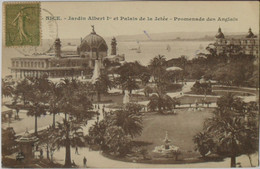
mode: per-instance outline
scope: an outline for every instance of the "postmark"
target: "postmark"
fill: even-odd
[[[17,47],[30,46],[39,46],[41,41],[41,19],[40,14],[41,12],[40,7],[40,3],[38,2],[27,2],[25,3],[4,3],[5,13],[5,18],[4,16],[5,22],[5,32],[4,30],[5,36],[5,45],[8,47],[12,47],[19,46]]]

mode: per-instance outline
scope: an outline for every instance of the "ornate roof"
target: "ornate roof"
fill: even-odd
[[[223,33],[222,32],[220,27],[219,26],[218,32],[215,37],[218,38],[225,38]]]
[[[247,35],[246,38],[256,38],[256,37],[253,33],[251,29],[250,27]]]
[[[79,47],[80,50],[86,51],[90,50],[94,48],[98,49],[98,51],[107,51],[108,48],[106,43],[104,39],[99,35],[95,32],[94,27],[92,24],[92,32],[83,39]]]

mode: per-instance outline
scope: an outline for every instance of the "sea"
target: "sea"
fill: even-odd
[[[144,65],[148,65],[151,59],[159,55],[163,55],[168,60],[173,58],[177,58],[183,56],[187,57],[187,59],[191,59],[195,57],[200,53],[207,53],[207,50],[205,48],[213,41],[200,41],[196,40],[192,41],[192,40],[187,41],[181,40],[179,41],[144,41],[140,42],[136,41],[127,41],[117,42],[117,54],[125,54],[125,61],[130,62],[137,61]],[[22,50],[18,48],[2,48],[2,77],[12,74],[9,68],[11,65],[11,57],[19,57],[24,55],[21,52]],[[62,40],[62,46],[71,45],[78,45],[80,40],[74,41],[76,40]],[[106,41],[108,46],[108,54],[111,53],[110,49],[111,49],[109,41]],[[45,41],[45,47],[47,50],[47,46],[50,46],[50,41],[49,44]],[[29,48],[26,50],[34,50],[34,48]]]
[[[144,65],[148,65],[152,58],[153,58],[159,55],[163,55],[168,60],[173,58],[177,58],[182,56],[186,56],[188,58],[186,59],[191,59],[197,56],[197,54],[202,53],[207,53],[206,47],[213,42],[207,41],[147,41],[143,42],[122,42],[118,43],[118,54],[125,54],[125,59],[127,62],[138,61],[142,64]],[[134,50],[139,48],[140,45],[140,53],[136,52],[139,50]]]

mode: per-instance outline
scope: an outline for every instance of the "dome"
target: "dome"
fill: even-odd
[[[246,38],[255,38],[256,37],[253,33],[251,29],[250,27],[247,35]]]
[[[83,51],[91,51],[93,49],[100,51],[107,51],[108,48],[106,43],[105,41],[100,35],[96,34],[95,29],[94,31],[94,26],[92,26],[92,32],[83,39],[79,47],[80,50]]]
[[[225,38],[223,33],[222,32],[220,27],[218,30],[218,32],[215,37],[218,38]]]

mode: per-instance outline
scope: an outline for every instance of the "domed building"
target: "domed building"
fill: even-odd
[[[94,26],[92,26],[92,32],[84,38],[78,48],[78,53],[81,58],[86,58],[90,59],[89,67],[94,67],[95,65],[95,60],[99,60],[101,64],[102,63],[105,56],[106,58],[107,54],[108,47],[104,39],[94,31]]]
[[[11,58],[12,65],[10,68],[14,78],[34,77],[38,77],[44,74],[50,77],[54,78],[58,77],[60,78],[68,76],[74,76],[78,77],[81,76],[82,78],[87,76],[90,77],[91,73],[95,66],[96,63],[101,70],[104,67],[102,62],[106,59],[118,61],[124,60],[124,56],[117,55],[113,55],[113,57],[108,56],[108,47],[105,40],[99,35],[95,31],[92,25],[92,32],[83,39],[78,46],[70,44],[66,46],[62,46],[61,40],[58,37],[55,41],[54,44],[50,50],[46,54],[28,56],[18,57]],[[117,43],[111,43],[111,47],[115,52]],[[116,41],[113,37],[112,42]],[[120,60],[118,58],[119,56]]]
[[[258,57],[259,53],[258,45],[259,43],[259,39],[253,33],[251,28],[250,27],[247,35],[246,35],[242,38],[232,38],[231,36],[227,38],[224,35],[221,30],[221,28],[219,28],[217,33],[215,37],[216,39],[216,41],[214,45],[216,49],[216,52],[218,55],[224,53],[229,55],[242,53],[248,55],[252,55],[256,57]]]

